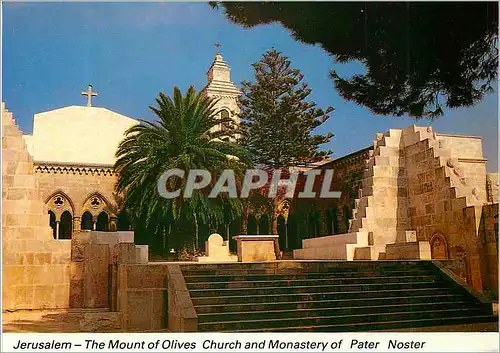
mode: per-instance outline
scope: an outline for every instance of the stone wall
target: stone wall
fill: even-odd
[[[23,137],[13,118],[12,113],[6,110],[2,103],[2,150],[3,154],[2,167],[3,184],[2,189],[2,245],[3,263],[2,310],[56,308],[69,306],[70,278],[70,241],[54,241],[52,234],[52,230],[49,226],[49,218],[45,204],[39,192],[38,183],[33,170],[33,160],[27,151]]]
[[[487,176],[487,194],[488,202],[491,202],[498,203],[499,189],[499,174],[497,173],[488,173]]]
[[[166,328],[167,322],[167,263],[149,263],[145,264],[119,264],[118,267],[117,299],[118,297],[117,310],[122,314],[122,329],[128,332],[149,331],[158,331]]]
[[[454,258],[462,258],[466,265],[468,273],[468,281],[475,288],[481,290],[483,286],[481,266],[482,246],[478,239],[479,223],[481,219],[482,205],[487,202],[486,187],[486,161],[482,157],[481,139],[477,137],[441,135],[428,130],[424,132],[426,138],[413,144],[407,145],[404,150],[407,167],[407,175],[409,188],[411,223],[411,229],[415,230],[419,241],[429,241],[433,259]]]
[[[482,211],[479,230],[479,238],[482,245],[482,273],[484,274],[482,278],[484,289],[491,292],[494,296],[498,297],[498,218],[499,208],[498,203],[494,204],[486,205],[482,206]]]
[[[73,230],[77,231],[81,229],[81,217],[88,210],[95,219],[103,211],[107,212],[112,224],[117,218],[116,201],[114,195],[114,188],[116,181],[116,176],[112,171],[112,166],[91,166],[43,164],[35,162],[35,170],[39,183],[40,193],[50,209],[56,214],[56,221],[59,221],[62,213],[66,210],[70,212],[73,218]],[[94,196],[97,196],[102,203],[97,207],[94,207],[91,203]],[[54,198],[61,197],[64,203],[62,206],[54,205]]]
[[[494,227],[498,227],[498,204],[493,204],[496,183],[486,176],[486,162],[482,154],[481,138],[474,136],[441,135],[433,132],[431,127],[411,126],[402,130],[391,130],[383,134],[377,134],[373,150],[363,164],[362,180],[348,234],[342,234],[330,239],[328,248],[322,245],[320,239],[304,244],[304,248],[293,252],[296,259],[313,259],[321,252],[321,258],[342,259],[407,259],[411,258],[454,259],[463,265],[467,282],[477,290],[492,290],[492,283],[496,283],[498,275],[497,252],[497,240],[493,241]]]

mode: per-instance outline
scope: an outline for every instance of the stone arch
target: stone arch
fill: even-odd
[[[93,218],[92,214],[88,211],[86,211],[82,214],[81,221],[81,230],[93,230]]]
[[[333,205],[329,205],[325,211],[325,219],[327,223],[326,226],[328,234],[329,235],[338,234],[339,232],[338,216],[338,212],[337,207]]]
[[[446,239],[442,233],[438,232],[431,236],[429,242],[431,250],[431,258],[437,260],[448,259],[449,257],[448,244]]]
[[[72,214],[68,211],[64,211],[61,216],[60,221],[59,227],[58,232],[59,230],[59,234],[58,238],[61,239],[71,239],[72,237],[73,225],[73,219]]]
[[[110,218],[107,212],[103,210],[104,211],[100,212],[96,219],[96,230],[99,231],[109,231],[110,227]]]
[[[270,220],[267,212],[259,217],[258,224],[258,233],[261,234],[269,234],[271,233],[269,227],[270,229]]]
[[[53,212],[56,218],[55,221],[59,222],[63,213],[66,211],[70,213],[73,218],[75,213],[75,209],[74,204],[71,198],[66,193],[61,190],[56,190],[47,197],[46,197],[44,201],[47,206],[49,210]]]
[[[56,230],[57,232],[56,223],[56,217],[55,213],[51,210],[48,211],[49,217],[49,225],[52,229],[53,237],[54,239],[58,239],[57,238]]]
[[[346,204],[345,204],[342,209],[344,226],[345,228],[345,233],[351,232],[350,231],[350,223],[352,210],[350,210],[349,206]]]
[[[232,118],[232,115],[230,110],[229,109],[229,108],[224,107],[220,109],[220,118],[221,120],[224,119]],[[221,122],[220,125],[221,130],[226,131],[231,129],[232,127],[232,123],[230,122]]]
[[[256,217],[252,214],[248,216],[247,221],[247,234],[253,234],[251,235],[257,234],[258,230],[257,225],[258,224],[257,221]]]
[[[287,225],[285,217],[281,214],[279,214],[276,221],[277,223],[277,230],[280,248],[281,249],[283,250],[287,248],[288,243],[287,238],[288,234],[287,233]]]
[[[102,193],[95,191],[86,196],[83,200],[85,200],[81,204],[82,215],[87,211],[91,213],[93,217],[97,217],[102,211],[106,211],[109,217],[115,217],[112,211],[113,210],[112,205],[106,197]]]

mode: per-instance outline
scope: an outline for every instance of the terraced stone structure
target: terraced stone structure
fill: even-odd
[[[478,291],[489,291],[497,295],[498,247],[498,238],[492,237],[491,229],[498,226],[498,195],[493,193],[498,184],[498,176],[486,173],[486,160],[482,153],[481,138],[474,136],[448,135],[434,132],[431,127],[411,126],[405,129],[392,129],[383,134],[378,134],[371,150],[362,153],[366,158],[360,166],[361,172],[357,184],[359,188],[350,219],[348,228],[344,228],[345,233],[303,240],[301,249],[294,250],[294,259],[380,260],[423,259],[455,259],[463,267],[459,271],[466,281]],[[335,168],[335,161],[321,168]]]
[[[303,249],[295,252],[296,258],[313,257],[306,260],[216,264],[148,262],[147,248],[134,245],[131,232],[75,232],[72,239],[55,239],[31,156],[10,112],[2,105],[3,191],[2,200],[3,310],[76,308],[66,312],[71,322],[79,320],[79,331],[157,332],[162,331],[340,331],[406,329],[442,325],[496,322],[491,303],[479,293],[496,288],[498,273],[496,262],[497,257],[498,205],[491,192],[498,184],[487,182],[484,161],[478,153],[474,160],[462,154],[460,137],[436,135],[426,129],[413,127],[379,136],[372,152],[364,151],[369,156],[350,233],[305,240]],[[476,140],[467,150],[479,151],[480,145]],[[402,154],[401,141],[409,144]],[[449,149],[439,145],[441,141],[447,141]],[[331,258],[347,261],[324,261]],[[475,187],[484,181],[484,188]],[[63,329],[75,331],[75,326]]]

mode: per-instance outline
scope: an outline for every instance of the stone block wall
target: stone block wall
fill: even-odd
[[[2,150],[3,154],[2,169],[3,184],[2,189],[2,245],[3,267],[2,310],[55,308],[69,307],[70,289],[70,254],[71,246],[70,241],[54,241],[52,234],[52,230],[49,226],[49,217],[44,203],[38,189],[38,181],[34,174],[32,158],[27,151],[23,137],[14,120],[12,113],[8,111],[2,102]]]
[[[81,227],[81,218],[84,212],[89,211],[95,218],[103,210],[107,212],[110,218],[116,218],[116,201],[113,193],[116,181],[116,177],[112,170],[112,166],[98,166],[58,165],[46,164],[39,162],[35,162],[35,173],[38,179],[40,193],[44,201],[50,206],[52,197],[63,196],[65,203],[64,207],[49,207],[56,214],[56,220],[59,220],[62,212],[66,210],[70,212],[73,218],[73,227],[74,231],[79,231]],[[95,208],[90,205],[89,199],[97,194],[104,203],[101,207]]]
[[[434,133],[430,128],[423,132],[425,138],[416,143],[406,146],[404,151],[407,165],[408,190],[410,201],[411,228],[416,230],[418,241],[430,241],[432,258],[436,259],[455,258],[460,258],[464,261],[468,274],[468,282],[477,290],[483,290],[482,280],[486,269],[481,269],[482,246],[478,238],[479,225],[481,219],[482,205],[487,202],[486,183],[486,161],[482,157],[481,139],[477,137],[441,135]]]
[[[487,176],[487,201],[490,202],[498,203],[499,189],[499,174],[497,173],[488,173]]]
[[[72,240],[71,273],[71,306],[78,308],[108,308],[116,311],[117,279],[117,264],[122,263],[134,263],[138,262],[136,247],[133,243],[134,239],[134,232],[76,232]]]
[[[130,263],[128,264],[119,264],[117,270],[117,299],[118,297],[117,310],[121,313],[122,319],[122,329],[128,332],[151,331],[158,331],[166,328],[167,323],[167,263],[158,263],[138,264]]]
[[[365,168],[354,210],[349,232],[356,233],[368,233],[368,244],[350,241],[346,234],[337,236],[340,242],[330,249],[319,249],[315,252],[310,246],[293,253],[303,259],[313,259],[316,253],[321,253],[323,258],[336,258],[339,254],[345,257],[355,247],[353,259],[379,259],[430,258],[439,260],[453,259],[464,269],[467,282],[476,290],[492,290],[492,283],[497,283],[498,278],[497,243],[494,227],[498,227],[498,193],[498,179],[496,175],[487,176],[486,163],[482,153],[481,138],[474,136],[461,136],[437,134],[429,127],[412,126],[401,130],[390,130],[383,134],[377,134],[373,149],[364,163]],[[344,247],[343,251],[332,251],[334,247]],[[312,257],[305,257],[309,253]]]
[[[479,236],[482,246],[482,271],[483,275],[482,279],[485,290],[498,298],[498,244],[498,219],[499,207],[497,202],[496,204],[483,205],[479,230]]]

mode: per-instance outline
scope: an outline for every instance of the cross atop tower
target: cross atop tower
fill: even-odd
[[[220,55],[220,49],[221,45],[218,41],[215,45],[216,49],[216,54],[219,55]]]
[[[87,96],[87,106],[89,107],[93,106],[91,104],[91,100],[93,96],[98,96],[98,93],[94,91],[92,91],[93,86],[89,84],[88,87],[87,91],[82,91],[81,94]]]

